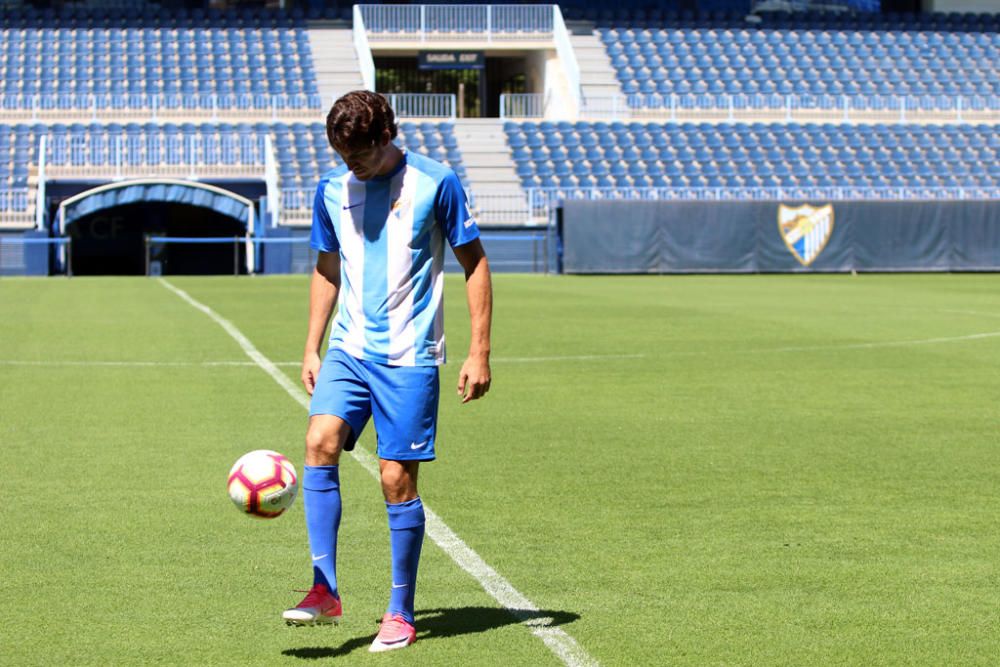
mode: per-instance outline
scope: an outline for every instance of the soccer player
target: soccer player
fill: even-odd
[[[471,347],[459,374],[457,388],[463,404],[481,397],[490,389],[490,337],[492,294],[489,266],[462,185],[452,169],[426,157],[402,151],[391,142],[398,134],[393,112],[385,98],[369,91],[353,91],[336,100],[327,118],[327,136],[346,164],[322,176],[315,198],[311,244],[319,253],[311,281],[309,322],[301,379],[312,396],[306,442],[306,462],[302,486],[315,583],[297,607],[283,612],[288,624],[336,623],[343,613],[336,576],[337,533],[341,517],[338,463],[342,450],[351,450],[370,417],[374,420],[382,488],[388,515],[392,558],[390,599],[371,652],[404,648],[415,641],[414,592],[426,518],[417,488],[419,462],[434,460],[439,387],[438,366],[446,362],[442,307],[444,246],[446,239],[464,270],[471,323]],[[325,359],[319,358],[323,336],[335,305],[337,309]]]

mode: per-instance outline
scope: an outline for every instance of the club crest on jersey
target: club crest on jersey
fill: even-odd
[[[390,213],[394,215],[398,220],[402,216],[405,204],[409,202],[404,202],[403,198],[399,196],[399,198],[392,200],[390,204]]]
[[[795,258],[804,266],[809,266],[820,254],[831,236],[834,225],[834,212],[832,204],[816,207],[809,205],[793,207],[780,204],[778,211],[778,226],[784,242]]]

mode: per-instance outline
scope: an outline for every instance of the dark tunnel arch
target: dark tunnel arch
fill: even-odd
[[[147,272],[145,236],[246,238],[245,248],[215,244],[174,244],[153,246],[156,256],[151,264],[167,273],[248,273],[254,270],[254,254],[250,240],[254,230],[255,210],[251,200],[219,187],[197,182],[172,179],[139,179],[103,185],[80,193],[63,201],[59,206],[56,222],[56,234],[73,238],[71,249],[74,274],[141,274]]]

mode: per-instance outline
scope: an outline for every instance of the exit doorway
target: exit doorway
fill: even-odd
[[[484,56],[480,51],[478,63],[467,57],[463,59],[459,56],[476,52],[423,52],[416,56],[393,56],[375,57],[376,91],[380,93],[417,93],[454,94],[457,100],[456,113],[459,118],[500,117],[500,95],[534,92],[529,89],[526,58],[522,56]],[[439,57],[427,58],[428,53]],[[426,65],[429,59],[433,66]]]

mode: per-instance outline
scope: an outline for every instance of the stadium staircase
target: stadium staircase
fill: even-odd
[[[581,93],[584,100],[594,100],[607,99],[621,94],[622,90],[606,48],[599,38],[593,21],[567,21],[567,28],[570,32],[570,40],[580,68]]]
[[[455,121],[454,131],[465,168],[473,205],[480,223],[484,225],[507,224],[523,224],[527,216],[527,203],[517,175],[502,120],[486,118],[482,119],[459,119]]]
[[[309,24],[308,35],[317,82],[317,87],[323,103],[324,115],[334,99],[347,92],[364,88],[359,64],[354,46],[352,29],[341,21],[316,21]]]

